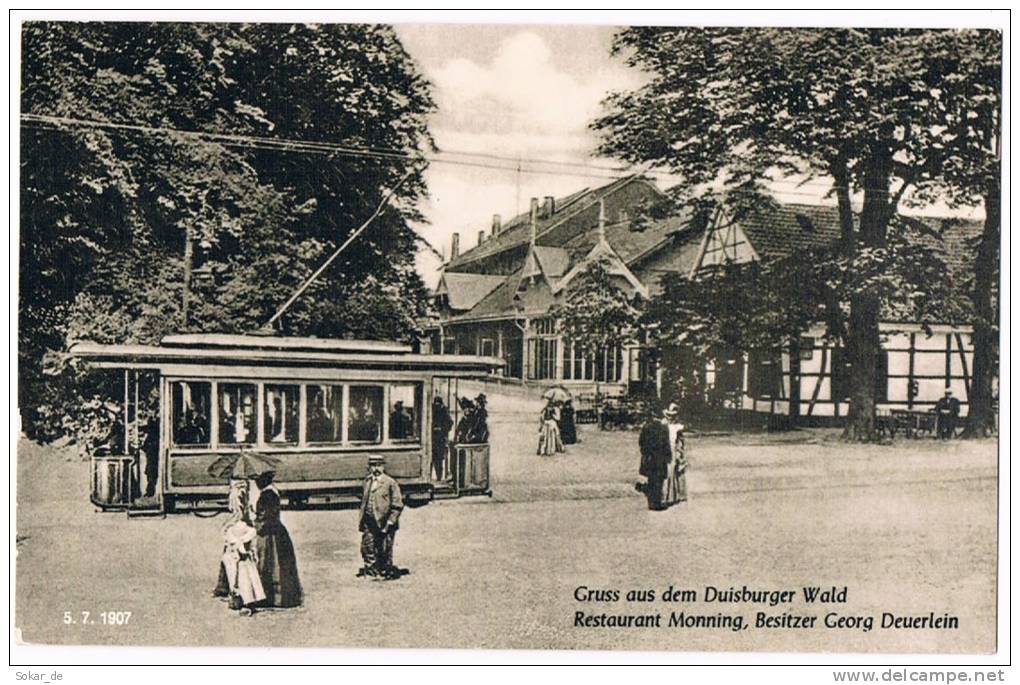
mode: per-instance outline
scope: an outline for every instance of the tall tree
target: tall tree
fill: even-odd
[[[392,204],[281,320],[284,333],[407,339],[427,305],[426,288],[414,269],[416,204],[426,189],[418,153],[433,147],[426,120],[433,107],[428,85],[390,27],[365,25],[269,25],[79,22],[26,24],[23,31],[22,113],[51,119],[27,119],[21,130],[21,271],[19,301],[19,398],[27,431],[34,437],[53,437],[66,429],[58,418],[69,415],[70,366],[52,365],[64,374],[51,378],[42,371],[47,350],[62,350],[68,340],[87,338],[105,342],[153,342],[174,330],[245,332],[262,325],[295,288],[369,216],[398,178],[415,168]],[[385,158],[261,144],[255,137],[291,138],[397,151]],[[187,271],[200,266],[207,277],[191,286],[187,317],[183,316]],[[202,137],[176,131],[243,136],[242,140]],[[86,121],[113,122],[130,128],[113,129]]]
[[[1001,235],[1001,163],[1002,49],[1001,36],[970,32],[961,36],[961,48],[954,64],[947,71],[963,74],[964,87],[951,92],[944,105],[952,137],[941,174],[922,185],[918,194],[920,200],[943,199],[953,206],[983,206],[985,215],[982,233],[973,243],[973,279],[966,284],[972,307],[969,314],[974,351],[968,405],[968,415],[963,437],[984,437],[995,429],[994,383],[999,374],[999,275]]]
[[[570,342],[586,358],[597,364],[600,355],[614,354],[617,348],[635,338],[640,311],[633,298],[613,276],[610,262],[604,257],[590,262],[568,287],[563,303],[555,307],[552,315],[559,320],[562,331]],[[592,375],[595,379],[595,391],[598,396],[598,372]]]
[[[969,76],[958,58],[970,40],[995,40],[987,33],[917,30],[730,28],[707,29],[636,27],[618,33],[613,51],[626,54],[627,63],[646,72],[648,80],[634,91],[612,94],[605,103],[608,112],[592,124],[604,136],[600,152],[636,162],[652,162],[684,177],[683,196],[709,191],[720,182],[729,189],[754,190],[779,177],[826,178],[839,205],[844,283],[850,286],[844,314],[830,322],[844,342],[852,368],[850,415],[845,436],[852,439],[874,438],[874,379],[880,341],[882,271],[869,268],[887,251],[890,225],[907,191],[940,175],[949,146],[956,142],[945,103],[965,94]],[[855,213],[850,202],[857,193],[863,198],[860,213]],[[861,278],[870,271],[876,278]]]

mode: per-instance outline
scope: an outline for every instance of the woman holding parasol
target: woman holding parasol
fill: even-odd
[[[222,477],[230,476],[235,479],[253,479],[259,492],[254,511],[254,554],[264,595],[263,605],[273,607],[292,607],[301,605],[302,595],[293,543],[280,518],[280,494],[273,482],[278,460],[250,451],[244,451],[217,460],[210,468],[210,473]]]

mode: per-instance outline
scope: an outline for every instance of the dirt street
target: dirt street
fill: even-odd
[[[211,596],[221,549],[220,521],[190,515],[128,520],[124,514],[95,512],[88,499],[88,467],[65,450],[21,442],[18,457],[17,625],[28,643],[183,645],[372,646],[400,647],[935,652],[990,652],[995,647],[996,443],[904,441],[892,446],[850,446],[837,443],[831,431],[693,438],[690,501],[665,512],[650,512],[636,491],[636,433],[581,430],[582,443],[549,460],[534,456],[536,421],[524,413],[493,418],[493,497],[438,502],[405,512],[396,541],[396,562],[412,572],[394,583],[360,579],[355,510],[284,511],[283,518],[295,541],[306,599],[304,607],[242,617]],[[706,586],[742,589],[796,590],[796,601],[775,605],[705,602]],[[576,627],[579,610],[586,616],[660,614],[661,627]],[[880,629],[881,614],[928,617],[957,616],[958,629]],[[667,627],[673,612],[710,617],[741,615],[747,627]],[[803,586],[848,589],[845,604],[805,604]],[[782,615],[815,616],[815,627],[757,628],[758,611],[782,621]],[[823,627],[826,614],[875,618],[874,629]],[[574,595],[578,587],[621,592],[617,602],[578,602]],[[696,591],[685,604],[660,601],[669,586]],[[131,612],[127,625],[102,625],[102,612]],[[655,602],[626,602],[630,589],[655,591]]]

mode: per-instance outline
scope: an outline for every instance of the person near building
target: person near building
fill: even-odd
[[[550,399],[540,413],[539,440],[537,452],[538,456],[551,456],[556,453],[564,451],[559,425],[560,413],[558,407]]]
[[[940,439],[946,440],[950,439],[954,436],[960,413],[960,401],[953,396],[953,392],[951,387],[946,387],[944,396],[938,400],[935,406],[937,432]]]

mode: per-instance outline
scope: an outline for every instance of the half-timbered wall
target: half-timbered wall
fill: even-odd
[[[879,410],[906,409],[921,411],[932,409],[948,385],[961,403],[961,413],[966,414],[973,360],[973,349],[969,330],[942,326],[933,328],[931,336],[916,326],[898,330],[885,326],[876,387],[876,403]],[[794,356],[790,350],[784,350],[777,361],[782,367],[781,382],[773,387],[775,392],[768,392],[768,383],[755,382],[755,378],[768,377],[768,373],[762,373],[761,362],[770,356],[762,354],[744,354],[746,369],[740,406],[754,411],[808,417],[845,417],[848,409],[849,372],[841,348],[823,342],[819,332],[802,337],[799,351]],[[791,384],[799,384],[799,401],[791,405]],[[709,366],[709,383],[715,375]]]

